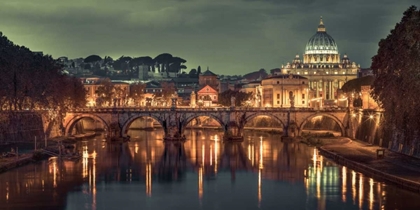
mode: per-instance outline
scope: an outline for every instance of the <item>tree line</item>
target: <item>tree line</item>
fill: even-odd
[[[86,105],[85,90],[81,82],[77,78],[68,76],[64,74],[60,65],[50,56],[32,52],[26,47],[16,45],[0,32],[0,86],[0,111],[38,110],[55,110],[64,111],[72,108],[83,107]]]
[[[153,58],[149,56],[134,57],[126,56],[122,56],[115,60],[109,56],[102,57],[98,55],[91,55],[83,59],[83,64],[80,66],[84,69],[91,70],[95,75],[102,76],[107,76],[109,72],[109,67],[112,67],[113,69],[121,71],[121,74],[125,75],[136,76],[140,72],[140,67],[144,67],[149,72],[153,72],[165,74],[168,78],[171,73],[175,73],[188,77],[197,78],[201,71],[201,67],[198,67],[198,69],[191,69],[190,73],[187,74],[185,71],[187,68],[184,63],[188,62],[184,59],[173,55],[169,53],[162,53]],[[65,67],[76,68],[74,61],[68,66]]]
[[[420,11],[414,6],[412,6],[404,12],[401,22],[397,24],[388,36],[379,42],[379,48],[377,54],[372,59],[371,67],[375,75],[375,79],[372,86],[372,95],[375,100],[378,101],[384,110],[384,137],[396,142],[411,146],[418,149],[419,145],[420,115],[420,97],[419,93],[420,89]],[[417,146],[412,144],[417,142]]]

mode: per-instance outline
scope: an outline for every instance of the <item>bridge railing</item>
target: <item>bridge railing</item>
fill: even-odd
[[[207,111],[228,111],[232,110],[241,111],[250,111],[254,112],[259,111],[265,111],[276,112],[280,111],[282,112],[293,111],[291,112],[300,111],[310,111],[331,112],[342,112],[347,110],[347,108],[333,107],[324,107],[320,109],[316,109],[308,107],[297,107],[293,108],[277,107],[232,107],[234,108],[228,107],[199,107],[195,108],[185,107],[178,107],[174,109],[177,111],[190,111],[194,112]],[[174,110],[169,107],[95,107],[91,108],[81,108],[70,110],[69,112],[111,112],[150,112],[163,111],[165,112]]]

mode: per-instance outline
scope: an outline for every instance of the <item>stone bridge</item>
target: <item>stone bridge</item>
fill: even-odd
[[[126,137],[131,123],[138,118],[152,118],[161,124],[165,134],[165,139],[183,139],[185,127],[193,120],[197,119],[202,116],[210,117],[219,122],[224,131],[224,138],[232,140],[236,139],[241,141],[245,124],[257,116],[267,116],[279,122],[282,126],[284,136],[300,136],[303,128],[312,118],[319,116],[328,117],[337,123],[340,127],[342,136],[354,137],[354,124],[352,119],[355,115],[356,111],[352,111],[345,109],[315,110],[308,108],[240,108],[236,107],[224,108],[176,108],[178,107],[164,108],[145,107],[139,108],[113,108],[94,108],[76,109],[67,113],[63,123],[65,130],[65,135],[70,135],[73,128],[77,122],[83,118],[89,118],[101,122],[106,129],[108,136],[117,138]]]

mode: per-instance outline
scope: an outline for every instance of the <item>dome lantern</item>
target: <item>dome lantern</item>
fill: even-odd
[[[326,29],[323,23],[322,16],[320,18],[320,23],[318,27],[318,30],[316,31],[321,32],[325,32],[326,30]]]

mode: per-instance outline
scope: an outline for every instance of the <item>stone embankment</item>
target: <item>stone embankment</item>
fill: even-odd
[[[402,188],[418,192],[420,192],[420,159],[391,151],[387,149],[355,140],[351,140],[346,138],[342,138],[337,141],[337,139],[333,140],[321,139],[322,146],[318,147],[320,154],[340,164],[348,167],[352,169],[363,173],[376,179],[392,183]],[[378,157],[378,150],[384,150],[384,157]]]
[[[33,154],[23,154],[18,157],[1,158],[0,161],[0,173],[4,172],[11,169],[24,165],[25,165],[34,161],[33,158]]]

